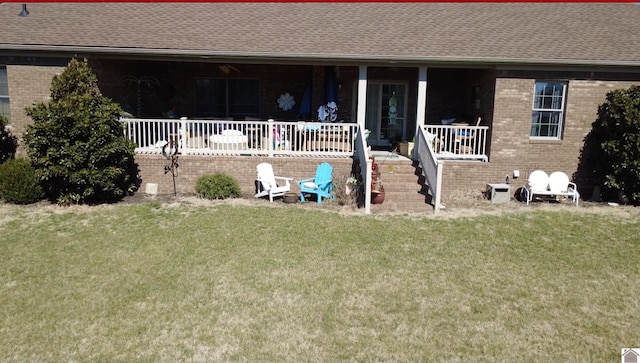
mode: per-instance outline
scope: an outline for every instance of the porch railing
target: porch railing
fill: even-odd
[[[488,161],[488,157],[486,151],[488,126],[473,126],[441,125],[425,125],[421,128],[426,132],[426,138],[435,154],[438,159],[463,159]]]
[[[145,154],[161,154],[163,145],[177,146],[178,152],[184,155],[259,155],[266,156],[289,155],[327,156],[353,156],[354,144],[358,127],[355,123],[292,122],[271,120],[241,121],[198,119],[146,119],[122,118],[125,136],[137,145],[135,152]]]

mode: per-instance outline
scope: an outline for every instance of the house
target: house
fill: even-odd
[[[431,144],[437,163],[441,164],[439,193],[444,200],[452,194],[471,191],[479,193],[491,182],[501,182],[518,170],[521,182],[535,169],[576,173],[584,140],[608,91],[640,83],[640,6],[627,3],[284,3],[58,3],[0,4],[0,22],[8,31],[0,32],[0,112],[9,116],[13,132],[20,137],[29,121],[23,108],[48,98],[51,77],[62,70],[72,57],[86,58],[99,77],[101,92],[118,102],[137,119],[164,119],[184,116],[190,119],[275,120],[281,122],[318,121],[320,107],[335,99],[338,109],[329,117],[369,130],[368,146],[385,149],[402,140],[412,140],[420,129],[438,135],[439,145]],[[190,191],[198,175],[216,170],[231,173],[251,188],[257,163],[267,159],[277,168],[299,177],[311,175],[323,154],[275,158],[270,155],[236,156],[184,155],[181,162],[183,191]],[[137,157],[143,180],[165,184],[160,154],[141,154]],[[347,157],[334,159],[337,173],[349,174],[352,162]],[[593,187],[576,180],[584,197]],[[456,136],[471,136],[472,145]]]

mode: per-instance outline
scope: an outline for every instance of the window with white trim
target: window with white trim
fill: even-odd
[[[9,101],[8,82],[7,73],[6,68],[0,66],[0,115],[4,116],[10,121]]]
[[[535,85],[532,112],[532,116],[530,138],[560,139],[563,125],[565,103],[567,84],[566,82],[546,81],[537,81]]]

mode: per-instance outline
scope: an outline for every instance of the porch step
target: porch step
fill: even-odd
[[[381,180],[385,190],[385,201],[381,204],[371,204],[371,213],[400,212],[433,213],[433,206],[429,203],[432,198],[428,194],[428,188],[424,184],[424,178],[422,175],[422,170],[413,163],[410,159],[382,160],[375,158],[379,166]]]

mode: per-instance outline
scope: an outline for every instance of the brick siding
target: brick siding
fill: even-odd
[[[223,173],[232,177],[238,181],[244,197],[252,197],[255,193],[255,180],[257,176],[256,166],[263,161],[272,164],[276,176],[288,177],[293,178],[292,185],[292,192],[299,192],[297,180],[314,177],[317,166],[324,161],[329,162],[333,168],[333,180],[345,180],[351,173],[353,161],[349,158],[335,158],[331,159],[309,158],[274,157],[225,157],[203,156],[179,156],[178,161],[179,167],[177,168],[176,189],[178,194],[194,194],[196,182],[199,177],[206,174]],[[165,174],[164,167],[171,163],[161,155],[137,155],[136,159],[142,180],[140,192],[145,192],[146,183],[158,183],[158,194],[166,195],[173,194],[173,183],[171,173]]]

